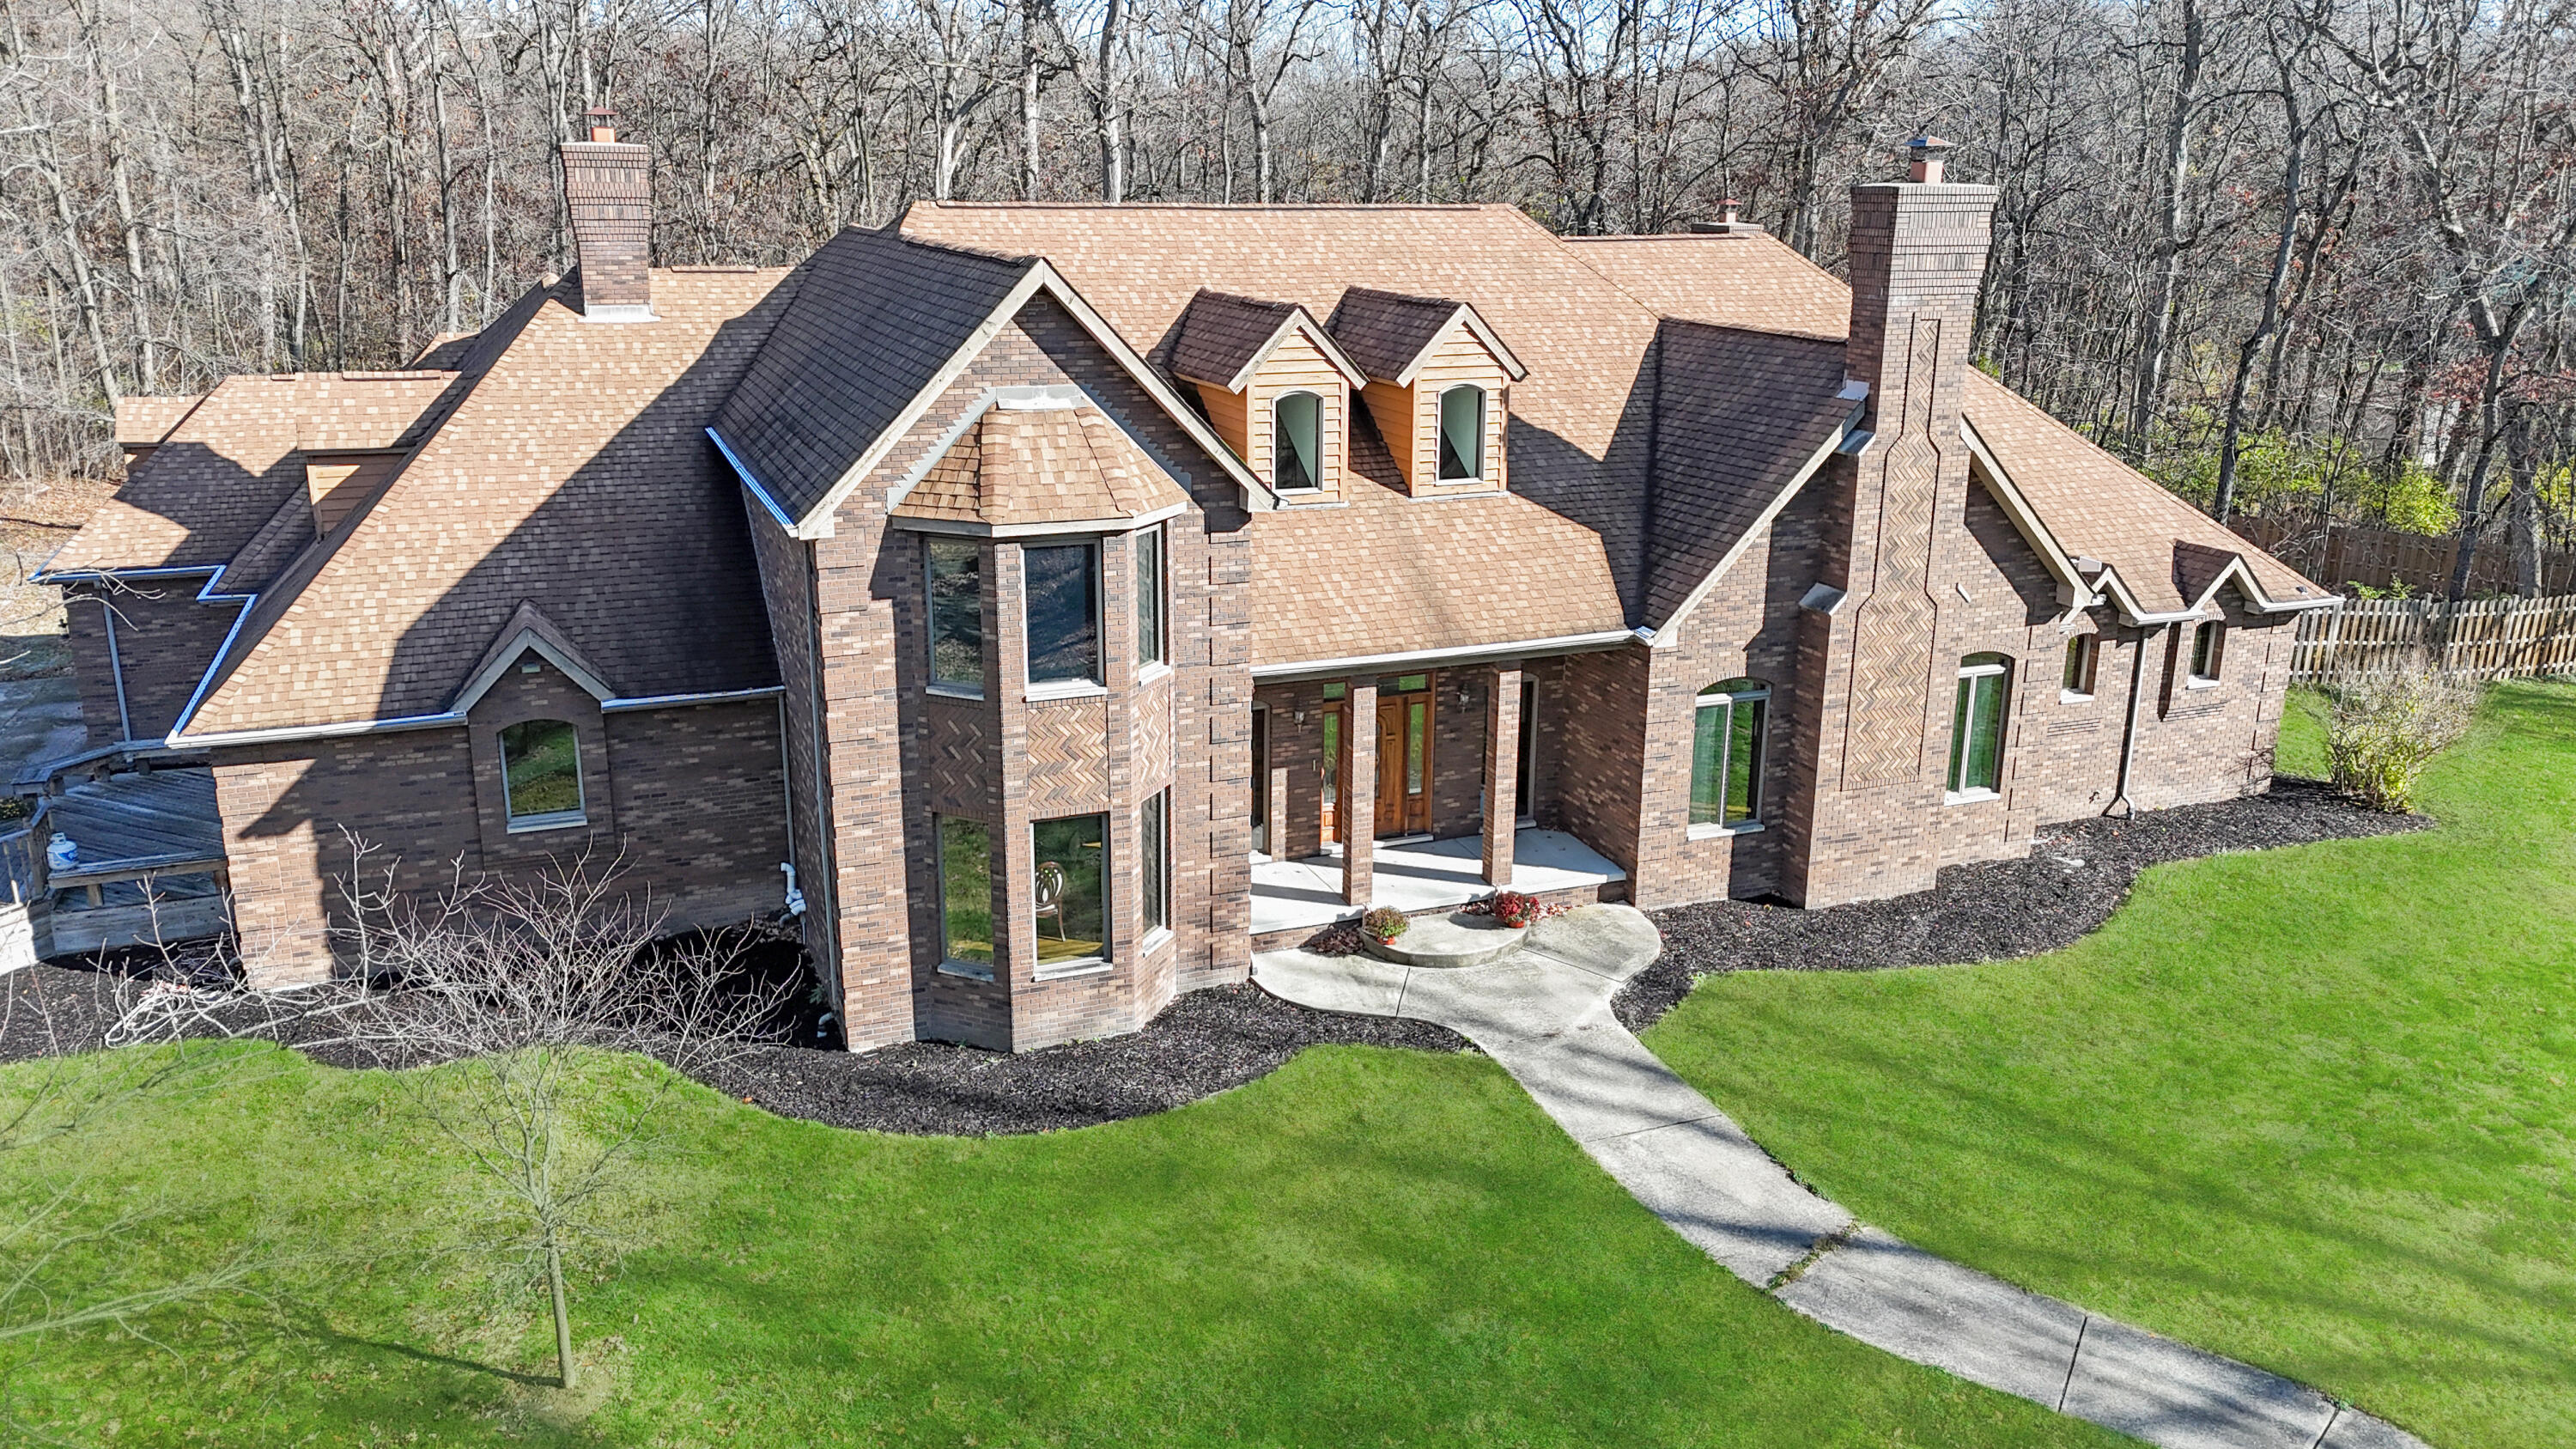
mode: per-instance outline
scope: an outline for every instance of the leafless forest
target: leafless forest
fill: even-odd
[[[111,470],[110,414],[118,395],[196,391],[226,371],[397,367],[437,334],[470,331],[567,255],[553,149],[599,103],[657,152],[655,249],[660,263],[791,262],[841,226],[883,226],[917,198],[1513,203],[1566,232],[1661,231],[1712,217],[1725,197],[1823,265],[1840,266],[1847,184],[1892,175],[1891,148],[1924,127],[1957,141],[1952,175],[2002,188],[1976,353],[1986,366],[2209,509],[2505,535],[2519,554],[2569,544],[2575,431],[2576,9],[2565,0],[1162,0],[8,0],[0,67],[0,309],[8,323],[0,454],[17,480]]]

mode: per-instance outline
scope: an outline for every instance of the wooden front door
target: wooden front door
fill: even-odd
[[[1428,690],[1398,695],[1381,695],[1377,711],[1377,788],[1375,833],[1382,836],[1428,832],[1430,825],[1430,736],[1434,695]]]

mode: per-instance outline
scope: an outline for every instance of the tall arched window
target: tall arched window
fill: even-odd
[[[2010,661],[2003,654],[1981,653],[1964,657],[1958,671],[1947,787],[1952,799],[1987,798],[1998,792],[2010,677]]]
[[[1438,478],[1442,481],[1471,481],[1485,477],[1486,390],[1471,384],[1451,387],[1440,395],[1439,457]]]
[[[1698,692],[1694,738],[1689,821],[1694,830],[1736,828],[1759,823],[1761,778],[1769,687],[1761,681],[1739,677],[1711,685]]]
[[[1274,486],[1281,490],[1316,489],[1322,487],[1320,396],[1307,391],[1293,391],[1280,394],[1273,402]]]
[[[499,735],[509,829],[514,832],[586,823],[577,732],[571,722],[538,718],[503,727]]]

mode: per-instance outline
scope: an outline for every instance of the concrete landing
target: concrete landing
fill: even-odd
[[[1373,956],[1402,965],[1438,969],[1453,969],[1484,965],[1520,948],[1527,930],[1507,927],[1490,915],[1469,915],[1461,912],[1442,917],[1412,918],[1405,932],[1392,941],[1383,942],[1363,936],[1363,947]]]
[[[2170,1449],[2428,1449],[2414,1436],[2286,1378],[2176,1342],[1942,1259],[1857,1221],[1837,1204],[1804,1188],[1735,1123],[1621,1028],[1608,1006],[1619,985],[1656,959],[1662,943],[1652,922],[1629,906],[1595,905],[1539,922],[1513,951],[1479,966],[1440,968],[1287,950],[1256,956],[1252,979],[1274,995],[1315,1009],[1426,1020],[1455,1029],[1495,1059],[1601,1167],[1679,1235],[1793,1310],[1878,1348]]]

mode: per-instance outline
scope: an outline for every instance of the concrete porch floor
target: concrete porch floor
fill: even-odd
[[[1412,913],[1459,906],[1494,890],[1482,879],[1482,838],[1469,837],[1402,845],[1379,842],[1374,850],[1374,901]],[[1254,857],[1251,930],[1256,936],[1276,931],[1317,928],[1359,915],[1362,909],[1341,900],[1341,859],[1336,853],[1289,861]],[[1532,894],[1599,886],[1626,879],[1622,868],[1565,832],[1523,827],[1515,832],[1513,889]]]

